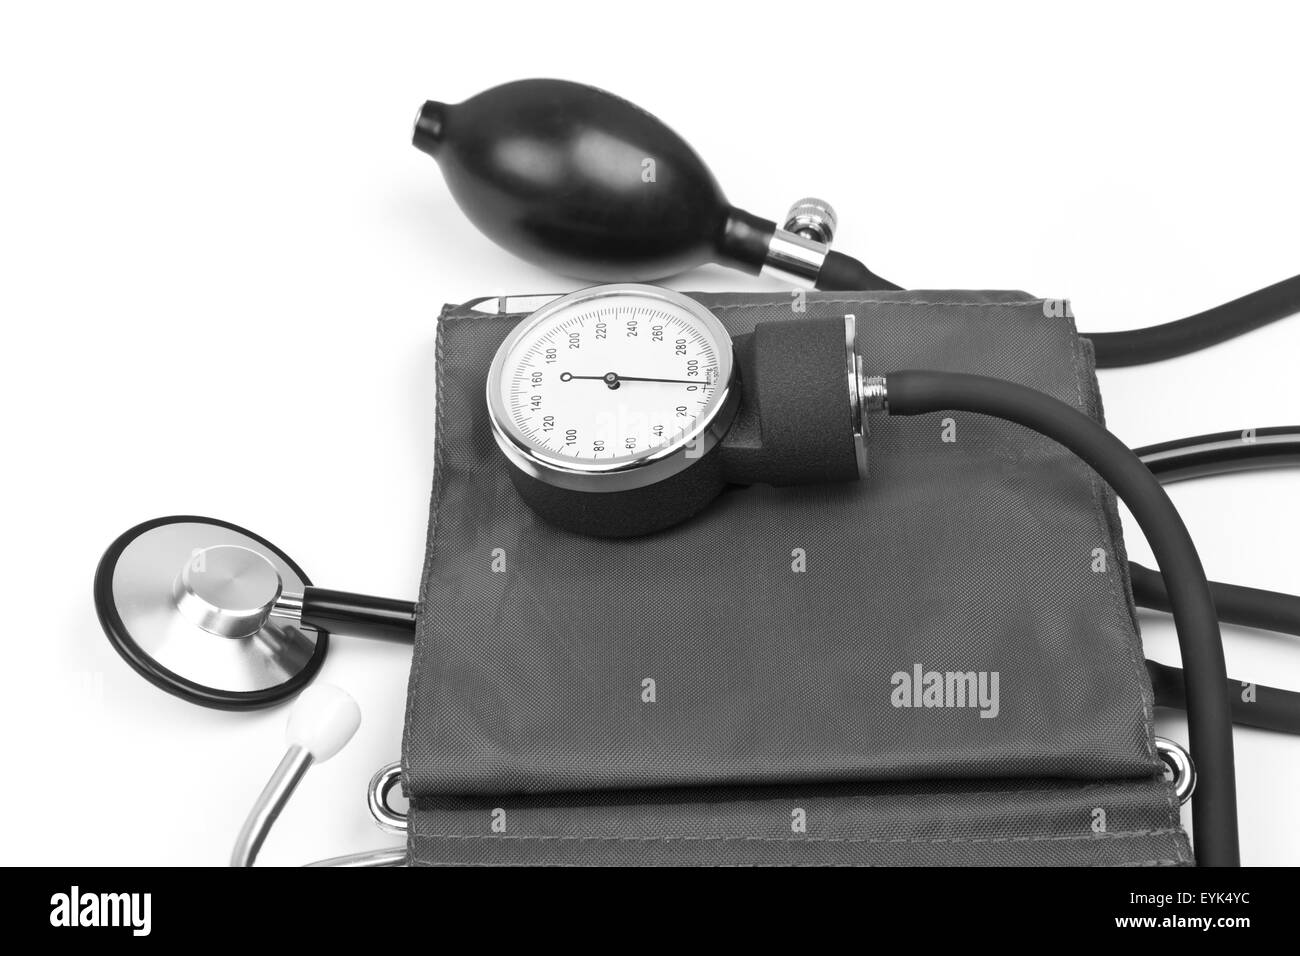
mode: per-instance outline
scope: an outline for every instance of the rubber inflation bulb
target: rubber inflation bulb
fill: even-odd
[[[297,746],[309,752],[315,762],[324,762],[336,754],[348,743],[359,727],[361,716],[358,704],[347,692],[334,685],[317,683],[302,691],[289,716],[286,731],[286,742],[290,747]]]
[[[709,169],[691,147],[663,122],[626,100],[591,86],[553,79],[530,79],[497,86],[456,105],[427,101],[414,124],[413,144],[438,162],[455,202],[477,227],[500,246],[551,271],[601,281],[640,281],[665,277],[714,260],[732,264],[761,254],[765,246],[755,234],[772,226],[730,206]]]

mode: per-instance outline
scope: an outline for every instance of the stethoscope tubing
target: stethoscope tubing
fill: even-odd
[[[1300,425],[1248,429],[1195,436],[1142,447],[1134,450],[1143,463],[1165,483],[1238,472],[1300,465]]]

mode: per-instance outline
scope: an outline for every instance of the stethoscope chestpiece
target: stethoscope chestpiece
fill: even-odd
[[[94,598],[99,620],[111,644],[133,669],[155,686],[189,702],[220,709],[241,710],[271,706],[293,697],[315,677],[329,648],[327,632],[302,625],[294,616],[294,601],[311,583],[301,569],[275,545],[239,526],[216,519],[196,516],[171,516],[150,520],[128,530],[109,546],[95,573]]]

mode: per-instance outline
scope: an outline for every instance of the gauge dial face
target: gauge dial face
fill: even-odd
[[[522,322],[498,351],[488,385],[488,397],[496,429],[532,458],[571,470],[595,473],[636,467],[689,447],[710,426],[727,397],[732,371],[731,339],[713,315],[687,296],[650,286],[626,285],[597,287],[555,300]]]

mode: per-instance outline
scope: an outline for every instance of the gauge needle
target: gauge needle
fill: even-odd
[[[610,389],[617,389],[622,381],[656,382],[693,385],[703,385],[708,383],[703,381],[682,380],[661,378],[626,376],[621,375],[615,372],[611,372],[598,376],[576,375],[567,372],[560,374],[560,380],[566,382],[572,380],[594,380],[603,381]]]

